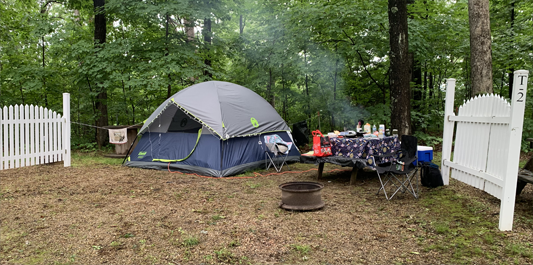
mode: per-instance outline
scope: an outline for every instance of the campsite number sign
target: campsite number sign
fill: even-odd
[[[516,97],[517,95],[516,102],[521,103],[523,103],[525,98],[526,89],[527,79],[528,76],[526,75],[519,75],[518,78],[520,80],[520,84],[518,87],[518,91],[516,95]]]

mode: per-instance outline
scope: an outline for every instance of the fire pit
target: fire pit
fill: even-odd
[[[289,210],[313,210],[323,208],[325,204],[324,203],[321,198],[321,191],[324,187],[322,184],[313,182],[290,182],[279,185],[279,187],[282,191],[282,200],[280,204],[281,208]]]

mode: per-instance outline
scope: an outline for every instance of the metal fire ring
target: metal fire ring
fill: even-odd
[[[323,208],[325,204],[321,198],[321,191],[325,185],[319,183],[313,182],[288,182],[278,185],[282,192],[282,200],[280,204],[281,208],[289,210],[314,210]]]

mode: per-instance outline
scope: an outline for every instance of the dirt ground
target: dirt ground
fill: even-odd
[[[349,185],[350,172],[345,168],[326,166],[323,178],[317,181],[316,166],[296,164],[291,167],[297,172],[240,179],[214,179],[182,174],[109,165],[78,166],[66,168],[61,163],[0,171],[0,207],[1,235],[0,264],[160,264],[207,263],[252,264],[303,263],[314,264],[469,263],[516,263],[520,264],[533,263],[531,248],[533,244],[533,187],[528,185],[516,202],[513,232],[498,232],[499,200],[482,191],[452,180],[451,185],[430,190],[422,187],[420,200],[404,194],[388,202],[382,194],[376,195],[379,184],[376,173],[361,173],[353,187]],[[282,193],[277,186],[288,181],[316,181],[323,184],[322,197],[326,205],[322,210],[303,212],[287,211],[279,208]],[[457,210],[438,208],[443,205],[460,206]]]

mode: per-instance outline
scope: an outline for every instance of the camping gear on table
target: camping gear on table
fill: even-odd
[[[277,135],[282,138],[285,143],[293,142],[289,127],[272,106],[263,98],[251,90],[242,86],[228,82],[210,81],[193,85],[180,91],[163,102],[151,115],[145,122],[137,135],[141,137],[136,147],[126,161],[125,166],[196,173],[204,176],[224,177],[239,174],[257,168],[265,166],[265,152],[266,146],[262,143],[265,135]],[[301,155],[295,145],[290,151],[285,161],[292,162],[299,161]]]
[[[385,137],[385,126],[384,124],[380,124],[379,127],[379,138],[381,138]]]
[[[328,156],[332,155],[331,146],[329,139],[329,137],[325,136],[318,130],[312,132],[313,138],[313,146],[314,156],[321,157]]]
[[[363,130],[364,122],[363,120],[359,120],[356,128],[356,132],[360,133],[364,132],[361,130]]]
[[[367,133],[371,133],[371,128],[369,123],[368,123],[364,125],[364,132]]]

